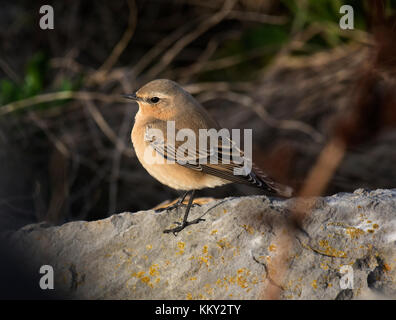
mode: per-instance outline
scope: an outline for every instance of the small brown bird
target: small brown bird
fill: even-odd
[[[214,151],[200,148],[194,139],[193,150],[197,150],[193,157],[184,155],[176,150],[183,144],[188,142],[180,141],[171,142],[168,129],[170,121],[174,121],[175,130],[188,129],[198,137],[200,129],[221,129],[218,124],[199,103],[196,99],[175,82],[167,79],[158,79],[148,83],[135,92],[124,96],[137,102],[140,110],[136,113],[135,122],[131,135],[132,141],[137,157],[145,169],[155,178],[162,183],[174,189],[186,191],[175,205],[168,208],[177,207],[182,204],[187,195],[191,194],[189,200],[182,223],[177,227],[173,229],[164,230],[165,233],[173,232],[175,234],[191,224],[199,223],[202,219],[186,221],[192,204],[195,190],[215,187],[234,182],[246,184],[262,189],[269,194],[290,197],[293,189],[275,182],[252,164],[252,170],[242,175],[236,175],[234,170],[243,166],[240,162],[221,160],[236,150],[243,156],[243,152],[230,141],[230,144],[224,144],[224,141],[220,141]],[[160,130],[162,137],[148,135],[149,130]],[[151,157],[165,161],[151,161]],[[213,153],[218,161],[213,164]]]

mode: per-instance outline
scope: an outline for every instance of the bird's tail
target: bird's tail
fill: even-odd
[[[274,189],[275,192],[279,195],[283,197],[288,198],[292,197],[293,195],[294,190],[291,187],[274,182],[269,186]]]
[[[282,197],[288,198],[292,197],[294,192],[293,188],[276,182],[257,167],[253,164],[253,169],[254,171],[252,172],[255,178],[255,185],[260,188],[272,194],[274,194],[278,195]]]

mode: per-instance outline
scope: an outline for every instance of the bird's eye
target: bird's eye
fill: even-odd
[[[150,101],[153,103],[157,103],[160,99],[157,97],[153,97],[149,99],[151,100]]]

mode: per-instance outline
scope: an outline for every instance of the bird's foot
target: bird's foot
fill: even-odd
[[[177,234],[188,226],[190,225],[197,224],[202,221],[205,221],[205,219],[201,218],[197,218],[197,219],[190,221],[186,221],[182,223],[178,222],[173,222],[179,226],[174,228],[164,230],[163,233],[173,233],[176,237],[177,235]]]

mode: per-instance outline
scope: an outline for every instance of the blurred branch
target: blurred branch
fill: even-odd
[[[50,60],[50,65],[54,68],[63,68],[68,69],[76,73],[80,73],[85,71],[86,67],[80,64],[73,59],[68,57],[62,57],[58,58],[54,58]]]
[[[129,157],[133,157],[136,155],[135,154],[131,149],[127,147],[123,141],[117,136],[98,109],[92,102],[91,100],[87,100],[86,103],[87,109],[90,113],[92,117],[95,121],[104,134],[111,140],[116,147],[119,152],[123,153],[127,156]]]
[[[230,56],[210,61],[206,60],[198,61],[191,66],[186,67],[175,71],[181,73],[185,77],[195,73],[199,73],[216,70],[228,68],[252,59],[258,58],[264,55],[276,50],[276,48],[267,47],[265,48],[258,48],[250,51],[246,53],[237,54]]]
[[[114,66],[132,38],[136,28],[137,22],[137,9],[136,5],[135,0],[128,0],[129,12],[128,26],[120,40],[114,48],[110,55],[99,69],[91,77],[87,82],[94,81],[99,82],[103,81],[106,75],[110,69]]]
[[[371,35],[367,32],[360,30],[356,29],[351,32],[348,30],[342,30],[338,24],[329,22],[325,24],[314,22],[309,25],[306,29],[302,29],[300,21],[301,18],[296,17],[292,28],[291,35],[291,40],[286,43],[283,47],[277,54],[274,59],[274,65],[280,63],[291,56],[291,52],[295,50],[301,50],[307,43],[311,39],[315,36],[319,34],[325,34],[330,30],[339,36],[342,36],[353,40],[359,43],[372,46],[374,43]]]
[[[115,149],[113,153],[112,162],[112,169],[110,178],[109,197],[109,212],[116,212],[117,208],[118,181],[120,176],[121,159],[122,153],[115,143]],[[130,128],[130,121],[129,110],[125,108],[123,121],[120,128],[119,133],[118,141],[125,139],[128,135]],[[129,152],[130,150],[128,147],[127,151]],[[135,154],[132,151],[130,152]]]
[[[4,72],[6,74],[16,83],[20,83],[21,79],[19,77],[13,70],[5,60],[0,58],[0,67]]]
[[[246,91],[251,89],[251,83],[247,82],[225,82],[220,81],[216,82],[199,82],[188,84],[183,86],[183,88],[192,94],[196,94],[207,91],[227,91],[231,90],[242,91]]]
[[[228,16],[227,19],[234,19],[238,20],[254,22],[266,24],[270,24],[281,25],[287,23],[289,19],[285,16],[277,16],[264,14],[256,12],[249,12],[232,10]]]
[[[306,197],[314,195],[320,196],[325,190],[329,182],[334,175],[336,170],[341,162],[343,158],[346,151],[346,146],[345,142],[338,138],[332,138],[325,146],[321,152],[315,164],[310,171],[306,179],[306,182],[303,187],[299,192],[300,197]],[[303,214],[303,212],[307,212],[307,208],[301,208],[296,210],[299,214]]]
[[[218,47],[219,43],[216,39],[212,38],[208,43],[206,47],[195,62],[191,65],[185,68],[182,68],[179,72],[175,71],[180,74],[180,82],[183,83],[184,81],[189,79],[194,75],[201,72],[202,71],[202,67],[206,65]]]
[[[220,11],[213,15],[209,18],[205,20],[196,28],[190,33],[186,35],[176,42],[162,57],[159,63],[147,71],[147,78],[155,79],[172,61],[180,52],[182,50],[189,44],[207,31],[211,28],[216,25],[224,19],[230,12],[232,8],[236,2],[236,0],[226,0],[223,6]]]
[[[169,35],[165,37],[148,51],[132,68],[132,73],[135,77],[141,74],[142,71],[149,66],[152,61],[162,53],[172,43],[178,39],[182,37],[183,34],[193,26],[196,22],[196,20],[191,20],[193,21],[188,21],[182,24],[181,27],[177,29]]]
[[[40,119],[35,113],[31,112],[29,115],[29,118],[47,135],[49,139],[54,145],[59,152],[66,158],[70,158],[71,154],[69,150],[66,145],[51,132],[48,128],[45,122]]]
[[[312,127],[307,124],[300,121],[294,120],[281,120],[273,118],[267,111],[264,107],[256,103],[253,98],[247,95],[242,94],[229,91],[230,92],[223,92],[220,94],[210,92],[200,97],[200,102],[205,101],[212,100],[217,98],[226,99],[230,101],[238,103],[252,110],[263,119],[266,124],[272,127],[285,130],[294,130],[302,132],[308,135],[317,143],[321,143],[324,139],[323,135]]]
[[[288,16],[278,16],[265,14],[258,12],[253,11],[231,10],[230,14],[228,15],[226,19],[234,19],[244,21],[256,22],[260,23],[271,24],[283,24],[289,21]],[[193,5],[213,9],[217,9],[221,6],[221,2],[209,1],[200,1],[194,0],[189,3]]]
[[[42,103],[46,103],[61,100],[71,99],[84,100],[99,100],[108,103],[112,103],[116,102],[121,103],[129,103],[119,95],[113,95],[105,94],[98,92],[76,91],[59,91],[61,92],[50,93],[33,96],[33,97],[13,102],[6,105],[0,106],[0,116],[1,116],[36,105]]]

